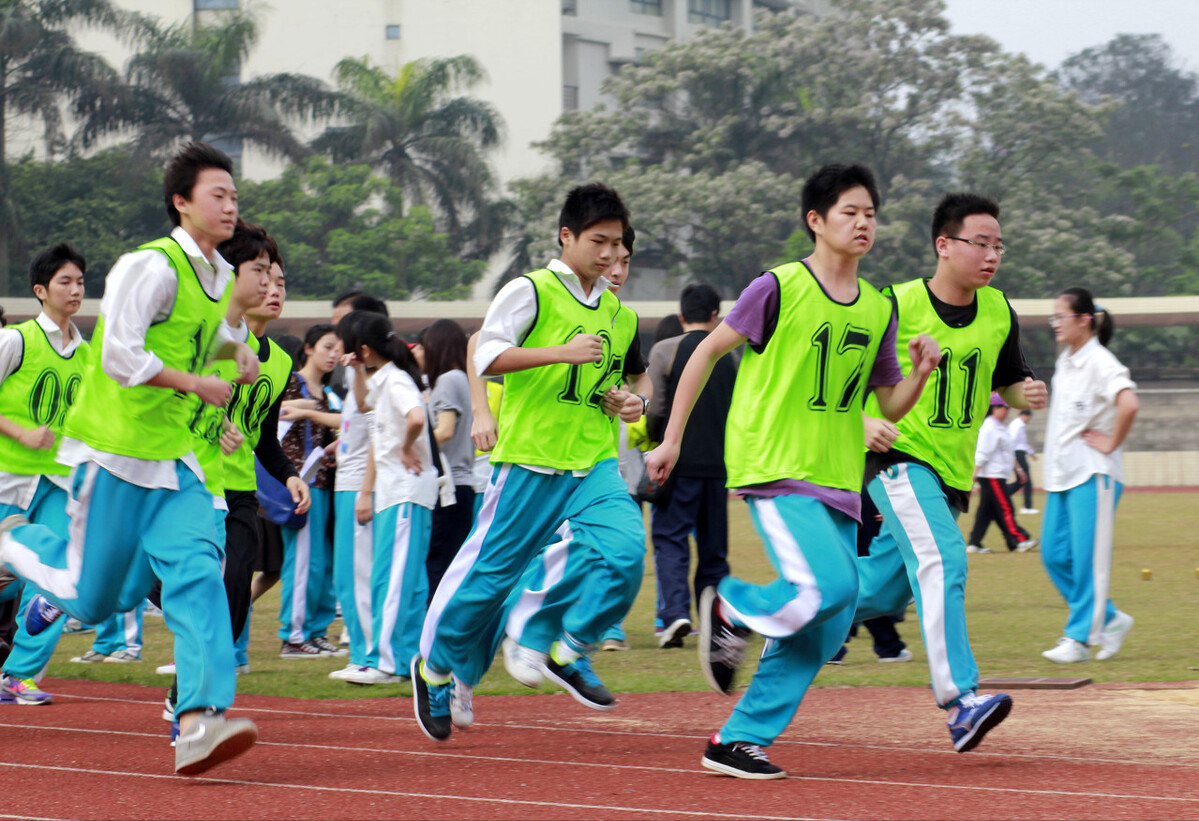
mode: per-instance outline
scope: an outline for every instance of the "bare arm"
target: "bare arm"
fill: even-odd
[[[496,419],[492,413],[488,402],[486,382],[477,373],[474,361],[475,353],[479,338],[479,332],[475,332],[468,341],[467,365],[466,370],[470,392],[472,419],[471,438],[477,450],[489,453],[495,447],[498,429]]]
[[[458,418],[458,413],[454,411],[441,411],[437,416],[435,421],[434,436],[439,446],[444,445],[454,434],[456,430]]]
[[[941,353],[938,345],[929,335],[921,334],[910,341],[908,346],[909,356],[913,366],[911,372],[898,384],[891,386],[876,386],[873,390],[879,402],[880,408],[887,419],[893,422],[902,418],[917,402],[932,371],[940,361]]]
[[[1021,409],[1029,408],[1035,410],[1043,409],[1047,406],[1048,392],[1045,382],[1028,377],[1024,381],[1000,388],[998,392],[1010,407]]]

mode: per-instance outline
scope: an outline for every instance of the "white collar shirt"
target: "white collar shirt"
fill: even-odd
[[[429,439],[427,408],[421,390],[410,376],[389,361],[368,379],[368,402],[373,410],[371,437],[376,469],[374,509],[378,512],[398,504],[413,503],[432,510],[438,499],[438,475],[432,461]],[[418,436],[414,445],[421,466],[419,474],[413,474],[401,462],[400,453],[408,423],[407,416],[415,408],[425,415],[425,428]]]
[[[981,478],[1007,479],[1011,477],[1014,467],[1014,451],[1011,437],[1006,427],[993,415],[988,415],[981,425],[976,447],[975,462],[978,469],[977,475]]]

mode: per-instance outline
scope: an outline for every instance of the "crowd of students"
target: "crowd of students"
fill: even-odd
[[[1023,360],[1017,315],[992,283],[1005,250],[997,203],[973,194],[947,194],[932,217],[934,274],[879,291],[857,274],[873,243],[880,200],[873,174],[864,166],[825,165],[806,181],[800,199],[813,254],[753,279],[723,321],[713,292],[684,293],[681,337],[645,366],[635,313],[619,299],[636,242],[628,209],[616,191],[597,183],[572,188],[560,209],[557,259],[501,288],[473,337],[449,319],[436,322],[412,345],[397,335],[382,300],[356,291],[336,299],[331,323],[311,326],[292,354],[266,333],[287,298],[285,264],[266,230],[240,220],[230,160],[212,146],[193,142],[168,162],[163,187],[173,232],[122,257],[110,271],[90,347],[70,319],[81,303],[86,261],[65,243],[37,256],[30,276],[44,313],[0,336],[0,596],[21,592],[21,614],[0,693],[11,704],[47,703],[37,681],[69,615],[89,624],[118,622],[152,598],[175,636],[175,683],[165,709],[174,724],[176,772],[194,775],[247,750],[258,737],[253,721],[226,717],[246,655],[251,603],[280,580],[279,654],[286,659],[349,657],[330,677],[362,686],[411,679],[414,716],[425,735],[440,742],[474,721],[473,689],[496,658],[522,684],[552,681],[590,709],[611,710],[618,702],[590,664],[593,651],[622,641],[621,625],[641,586],[646,540],[637,482],[619,470],[635,425],[654,407],[656,448],[625,463],[644,470],[647,488],[669,486],[676,510],[659,495],[653,513],[659,569],[675,568],[658,602],[664,646],[679,646],[692,625],[684,547],[689,527],[715,546],[723,537],[724,484],[745,499],[778,577],[757,585],[730,575],[722,551],[702,547],[696,601],[701,668],[714,690],[732,693],[751,632],[767,638],[756,672],[728,720],[708,741],[703,767],[752,780],[784,777],[763,751],[785,730],[819,668],[837,655],[853,622],[894,616],[915,600],[935,698],[957,752],[972,750],[1013,709],[1010,696],[981,694],[965,620],[966,544],[957,523],[975,483],[979,429],[1003,407],[1045,408],[1050,394]],[[1047,657],[1059,662],[1114,656],[1133,623],[1106,598],[1112,519],[1120,491],[1120,448],[1136,412],[1135,384],[1105,347],[1112,323],[1085,289],[1070,289],[1055,302],[1054,326],[1067,349],[1059,361],[1046,445],[1044,563],[1072,613],[1062,641]],[[708,437],[686,436],[692,415],[723,430],[723,465],[714,463]],[[864,493],[881,522],[859,551]],[[348,648],[328,635],[340,605]]]

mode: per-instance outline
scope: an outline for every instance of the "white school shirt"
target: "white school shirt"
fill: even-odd
[[[145,384],[163,370],[164,365],[158,356],[145,349],[145,337],[150,326],[169,317],[177,295],[178,277],[163,253],[152,248],[126,254],[119,258],[107,276],[100,311],[105,323],[101,364],[105,373],[124,388]],[[70,467],[86,462],[93,462],[123,480],[148,489],[179,489],[174,460],[148,460],[100,451],[70,437],[64,437],[58,453],[58,461]],[[206,258],[193,238],[182,227],[176,227],[169,235],[178,242],[196,271],[199,284],[211,299],[220,299],[233,280],[233,268],[216,251],[212,260]],[[224,342],[245,340],[248,331],[244,321],[235,329],[230,329],[222,318],[214,343],[214,349]],[[184,463],[203,482],[204,474],[193,452],[181,457]]]
[[[977,477],[982,478],[1007,479],[1013,474],[1014,460],[1014,452],[1013,443],[1008,429],[993,415],[988,415],[980,427],[976,448],[975,463],[978,468]]]
[[[376,513],[394,505],[410,502],[432,510],[436,506],[439,491],[437,470],[433,465],[429,441],[427,408],[420,389],[410,375],[388,361],[368,381],[368,399],[374,414],[371,433],[376,469],[374,508]],[[400,452],[408,422],[407,415],[413,408],[425,415],[425,427],[417,437],[414,448],[420,460],[421,468],[419,475],[410,473],[401,462]]]
[[[1015,419],[1007,427],[1008,431],[1011,436],[1014,450],[1017,451],[1023,451],[1028,454],[1034,454],[1035,450],[1031,446],[1027,437],[1027,425],[1025,419],[1022,415],[1017,415]]]
[[[33,500],[40,476],[10,473],[0,470],[0,504],[14,505],[26,511]],[[23,359],[23,338],[20,332],[14,328],[0,329],[0,384],[18,369]],[[36,319],[54,350],[64,357],[69,357],[83,342],[78,328],[71,322],[71,339],[65,342],[60,327],[42,311]],[[45,476],[49,481],[65,490],[69,490],[68,476]]]
[[[342,406],[340,432],[336,455],[337,464],[334,491],[361,491],[364,484],[370,446],[370,428],[373,423],[373,411],[362,412],[359,408],[354,390],[354,382],[357,377],[354,368],[345,368],[345,383],[348,390]]]
[[[527,277],[520,277],[505,285],[492,301],[480,330],[474,360],[476,372],[481,376],[498,356],[510,348],[517,347],[536,320],[538,307],[535,286]],[[595,280],[589,295],[584,294],[579,278],[570,267],[559,259],[552,259],[545,267],[556,275],[572,295],[585,306],[592,307],[597,305],[610,283],[603,275]],[[538,465],[519,465],[527,470],[544,474],[555,474],[565,472]],[[571,471],[575,477],[587,476],[591,469]]]
[[[1104,474],[1122,482],[1122,447],[1110,454],[1103,454],[1087,445],[1081,438],[1082,432],[1091,428],[1109,436],[1114,430],[1116,417],[1115,400],[1121,390],[1136,388],[1127,368],[1093,337],[1072,355],[1068,349],[1058,357],[1053,375],[1043,458],[1044,488],[1048,491],[1062,491],[1078,486],[1095,474]]]

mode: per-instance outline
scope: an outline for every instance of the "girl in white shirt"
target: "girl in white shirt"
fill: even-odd
[[[1055,364],[1044,449],[1044,484],[1047,494],[1042,532],[1042,555],[1048,574],[1071,609],[1064,634],[1055,647],[1041,655],[1059,664],[1088,660],[1088,645],[1098,645],[1097,660],[1114,657],[1134,623],[1133,617],[1116,609],[1108,597],[1113,539],[1114,514],[1122,489],[1122,446],[1140,406],[1129,371],[1105,348],[1113,333],[1113,322],[1105,310],[1096,306],[1089,290],[1071,287],[1056,298],[1051,323],[1057,340],[1066,347]]]
[[[405,341],[396,334],[389,319],[380,314],[365,314],[346,330],[345,346],[370,374],[363,410],[372,409],[371,439],[372,455],[362,490],[363,498],[374,492],[374,557],[371,576],[372,634],[366,665],[396,681],[407,670],[409,660],[417,654],[428,594],[428,583],[425,568],[430,539],[432,511],[438,499],[438,474],[433,462],[428,427],[428,412],[420,387],[420,370]]]

